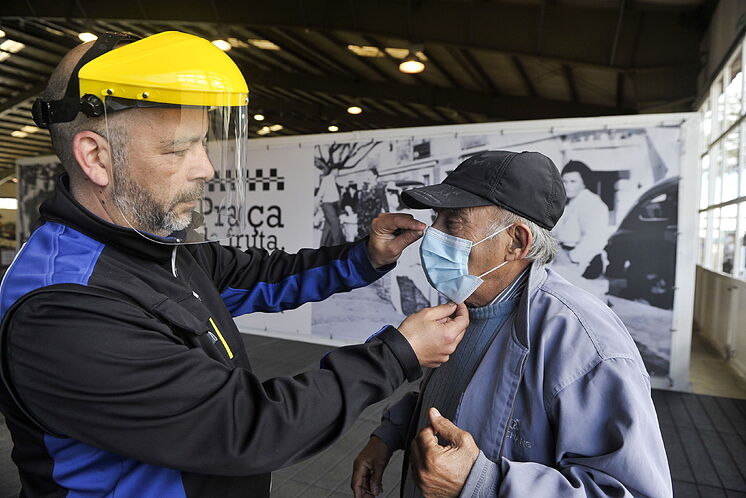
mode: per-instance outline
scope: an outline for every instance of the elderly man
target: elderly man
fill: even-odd
[[[466,301],[472,321],[462,342],[445,367],[430,372],[422,382],[419,394],[411,393],[386,410],[381,424],[354,463],[352,486],[357,498],[381,493],[381,476],[393,451],[406,448],[401,496],[451,497],[503,497],[672,496],[672,490],[665,452],[650,392],[649,378],[633,340],[617,316],[604,304],[546,267],[558,249],[549,232],[562,214],[566,198],[558,171],[550,159],[536,152],[487,151],[467,159],[440,184],[403,192],[403,202],[411,207],[436,209],[438,216],[423,238],[420,250],[423,266],[431,284],[454,302]]]
[[[420,377],[420,365],[433,367],[448,359],[468,323],[465,307],[450,305],[420,311],[396,327],[386,326],[365,343],[332,351],[317,369],[289,378],[259,379],[252,372],[242,339],[232,317],[254,312],[277,312],[371,283],[391,268],[404,247],[416,240],[424,226],[407,215],[388,214],[373,221],[369,239],[291,254],[252,248],[244,252],[198,236],[211,233],[196,212],[201,204],[229,213],[231,226],[239,229],[246,219],[240,194],[246,186],[243,156],[247,131],[246,82],[231,58],[208,41],[185,33],[163,32],[117,48],[122,35],[103,34],[96,43],[74,48],[54,71],[47,90],[34,105],[35,121],[50,130],[51,140],[67,173],[58,181],[55,198],[41,206],[41,221],[6,274],[0,290],[0,404],[15,444],[13,453],[26,497],[68,496],[177,497],[269,497],[270,472],[321,451],[348,428],[365,407],[391,394],[402,382]]]

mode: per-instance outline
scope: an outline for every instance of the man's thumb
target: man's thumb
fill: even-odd
[[[442,416],[435,406],[429,409],[429,417],[431,426],[435,432],[439,434],[444,439],[453,444],[460,440],[460,435],[463,431],[460,429],[448,419]]]

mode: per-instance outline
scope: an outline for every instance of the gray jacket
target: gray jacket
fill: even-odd
[[[462,396],[454,422],[461,428],[471,433],[481,451],[460,494],[464,497],[541,497],[630,496],[671,497],[672,488],[665,450],[650,393],[650,380],[635,344],[619,318],[597,298],[568,282],[550,268],[534,265],[514,319],[508,321],[492,343]],[[417,393],[410,393],[385,411],[381,426],[374,432],[393,449],[402,449],[417,398]],[[485,319],[483,308],[470,310],[472,321]]]

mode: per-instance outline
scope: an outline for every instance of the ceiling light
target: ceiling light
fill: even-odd
[[[221,39],[216,39],[218,40],[213,40],[212,43],[214,45],[220,49],[225,52],[229,51],[232,47],[230,43],[228,41]]]
[[[363,110],[360,106],[356,105],[352,105],[347,108],[347,112],[350,114],[356,115],[360,114],[364,111]]]
[[[0,50],[0,62],[1,62],[9,58],[12,55],[6,52],[1,52]]]
[[[255,115],[254,113],[253,119],[255,119],[257,121],[262,121],[266,118],[265,117],[264,115],[260,113],[256,113]]]
[[[425,64],[421,61],[415,56],[411,55],[399,64],[399,70],[404,73],[410,74],[414,74],[421,73],[425,68]]]
[[[11,53],[16,53],[23,49],[26,45],[20,42],[10,39],[6,39],[4,42],[0,43],[0,50]]]
[[[78,34],[78,38],[84,43],[94,41],[98,39],[98,36],[92,33],[88,32],[83,32]]]
[[[264,39],[247,39],[248,43],[254,46],[263,50],[280,50],[280,47],[274,43],[268,40]]]
[[[21,129],[22,132],[31,133],[35,133],[39,131],[39,128],[35,126],[27,125],[25,127],[24,125]]]
[[[333,124],[328,126],[328,131],[331,132],[335,132],[339,131],[339,127],[336,125]]]
[[[279,131],[283,129],[284,128],[283,125],[279,124],[275,124],[270,126],[269,125],[269,130],[273,132]]]
[[[4,198],[0,198],[0,209],[4,209],[13,210],[17,209],[18,207],[16,198],[12,198],[2,197]]]
[[[386,54],[377,47],[370,46],[347,45],[347,49],[359,56],[366,57],[385,57]]]
[[[18,130],[14,130],[16,131],[12,131],[11,134],[13,137],[20,138],[24,138],[28,136],[28,133]]]
[[[268,126],[264,126],[257,131],[257,134],[262,135],[262,136],[267,134],[270,133],[270,130]]]
[[[0,31],[0,38],[4,38],[6,35],[5,30],[4,32],[1,28]]]

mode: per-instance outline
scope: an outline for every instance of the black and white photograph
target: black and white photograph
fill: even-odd
[[[652,126],[636,128],[605,128],[576,131],[540,133],[494,133],[474,135],[425,137],[316,145],[313,161],[318,177],[314,191],[314,241],[323,245],[354,241],[366,235],[373,217],[382,212],[404,212],[429,225],[434,219],[434,211],[409,209],[399,201],[403,190],[438,183],[463,160],[484,150],[538,150],[551,158],[559,170],[568,198],[563,216],[551,232],[559,244],[559,253],[551,266],[572,283],[583,288],[611,307],[629,329],[652,376],[666,376],[669,370],[677,246],[678,180],[682,143],[678,126]],[[343,340],[361,340],[382,319],[394,324],[416,310],[446,301],[428,283],[421,266],[416,244],[404,252],[395,269],[369,287],[342,294],[313,305],[311,334]]]

